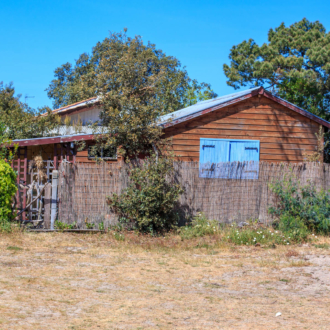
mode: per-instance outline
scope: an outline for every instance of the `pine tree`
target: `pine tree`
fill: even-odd
[[[268,43],[259,46],[252,38],[232,47],[229,57],[231,61],[230,65],[224,64],[223,68],[225,74],[228,79],[227,84],[237,89],[243,86],[262,86],[269,88],[279,96],[325,119],[330,120],[330,34],[320,22],[310,22],[306,18],[288,27],[283,23],[274,30],[270,29],[268,33]]]

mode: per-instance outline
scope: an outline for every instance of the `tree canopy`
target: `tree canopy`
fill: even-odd
[[[15,89],[12,83],[5,85],[0,81],[0,124],[3,129],[2,130],[3,135],[8,139],[19,139],[41,137],[52,133],[50,131],[58,125],[58,118],[51,113],[51,109],[47,107],[40,108],[36,110],[30,108],[27,104],[20,101],[21,95],[15,95]],[[41,116],[41,113],[49,112],[47,116]]]
[[[208,99],[216,96],[207,83],[199,83],[195,80],[190,79],[186,70],[175,57],[169,56],[149,42],[145,44],[140,36],[128,37],[125,28],[124,32],[112,33],[105,39],[94,47],[91,55],[81,54],[74,67],[68,63],[55,70],[55,77],[48,89],[48,94],[54,101],[54,107],[61,106],[95,96],[100,98],[102,109],[99,124],[103,129],[103,134],[97,136],[97,146],[102,148],[119,147],[124,154],[134,157],[160,142],[162,131],[157,123],[161,115],[195,103],[201,100]],[[95,130],[99,132],[99,125]]]
[[[231,61],[230,65],[224,64],[223,68],[225,74],[228,79],[227,84],[237,89],[243,86],[262,86],[272,89],[277,95],[309,111],[326,119],[330,119],[330,34],[319,21],[311,22],[305,18],[287,28],[283,22],[276,30],[270,29],[268,33],[268,43],[259,46],[252,38],[232,47],[229,57]]]
[[[54,73],[55,76],[46,90],[49,96],[53,101],[54,108],[57,108],[99,95],[100,92],[96,77],[97,74],[104,74],[116,68],[102,65],[110,52],[118,61],[122,57],[127,55],[137,60],[137,62],[141,61],[143,56],[149,55],[143,59],[146,62],[152,53],[153,59],[150,63],[145,63],[149,68],[150,71],[145,72],[146,78],[157,71],[162,73],[164,77],[162,80],[162,88],[158,90],[159,94],[157,95],[164,111],[170,112],[206,99],[212,98],[217,96],[212,90],[210,85],[206,83],[199,83],[189,77],[187,71],[175,57],[169,56],[150,42],[144,44],[141,35],[134,38],[127,37],[126,29],[122,33],[112,33],[106,38],[102,42],[98,42],[93,48],[91,54],[84,53],[79,56],[74,65],[70,63],[66,63],[56,69]],[[120,87],[117,83],[107,86],[107,91],[120,92]],[[126,77],[126,79],[131,79],[131,77]]]

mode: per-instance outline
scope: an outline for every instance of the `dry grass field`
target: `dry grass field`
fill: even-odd
[[[207,237],[185,241],[181,241],[180,237],[172,235],[165,238],[153,238],[127,234],[124,241],[116,240],[113,233],[91,235],[60,233],[22,233],[0,234],[0,329],[329,329],[330,319],[330,260],[329,239],[321,238],[316,247],[311,243],[300,246],[280,246],[273,249],[261,247],[243,247],[220,243],[217,237]],[[279,311],[281,316],[275,317]]]

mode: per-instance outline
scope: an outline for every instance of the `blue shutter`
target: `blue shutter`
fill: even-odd
[[[214,139],[200,138],[200,153],[199,176],[205,178],[215,178],[238,179],[258,179],[259,169],[260,143],[261,142],[253,140],[230,140]]]
[[[230,141],[230,145],[229,160],[231,162],[236,162],[233,166],[237,166],[238,170],[234,171],[236,178],[240,177],[242,179],[257,179],[259,171],[260,147],[260,141],[249,140],[251,141]],[[240,163],[245,162],[242,164]]]
[[[199,176],[201,177],[208,178],[212,178],[219,177],[219,169],[218,164],[224,162],[229,162],[229,146],[230,144],[228,140],[215,139],[211,139],[201,138],[200,141],[200,155]]]

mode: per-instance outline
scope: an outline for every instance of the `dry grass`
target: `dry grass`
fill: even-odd
[[[329,329],[330,287],[330,250],[309,245],[290,247],[282,246],[275,249],[230,246],[219,242],[216,236],[183,241],[174,234],[164,238],[153,238],[127,234],[124,241],[116,240],[113,234],[91,235],[55,233],[47,234],[24,233],[0,234],[0,329]],[[329,238],[320,238],[319,244],[326,246],[330,243]],[[276,312],[281,312],[283,316],[275,317]]]

